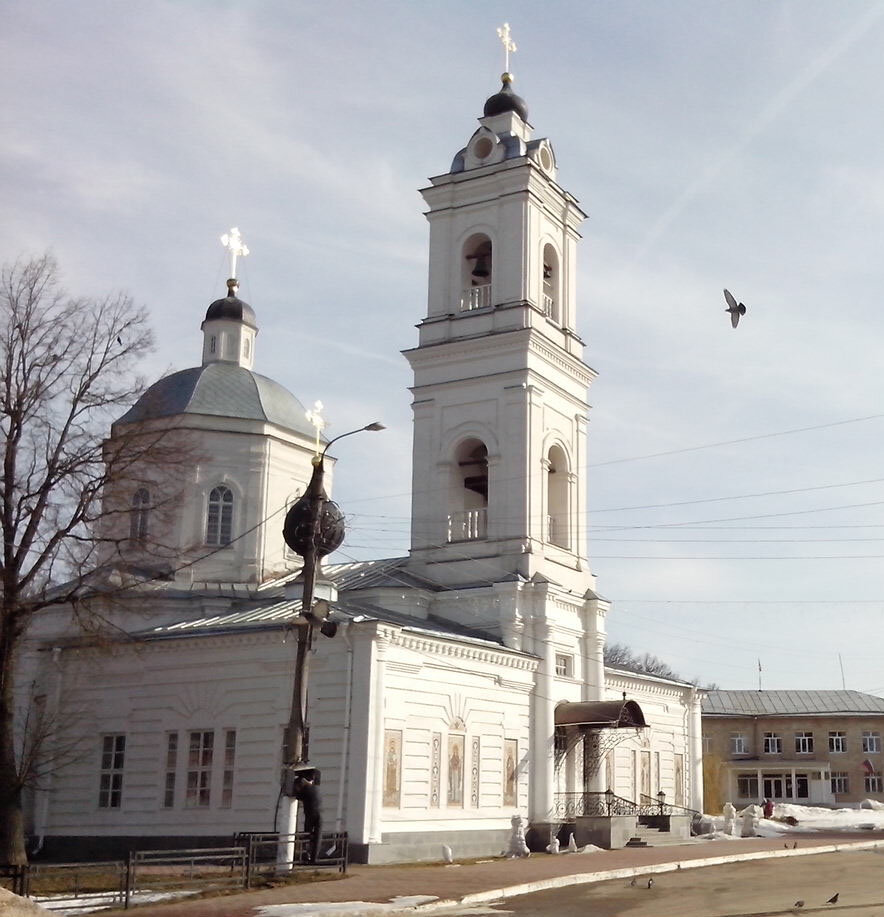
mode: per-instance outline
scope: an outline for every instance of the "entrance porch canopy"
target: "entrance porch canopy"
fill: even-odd
[[[634,701],[619,701],[610,701],[562,702],[555,709],[555,726],[577,726],[614,729],[621,728],[647,728],[643,713],[638,703]]]

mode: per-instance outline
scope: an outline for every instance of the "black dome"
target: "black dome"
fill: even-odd
[[[205,317],[205,321],[224,319],[240,321],[252,328],[257,330],[256,317],[255,312],[249,304],[232,295],[214,301],[209,307]]]
[[[487,99],[484,106],[484,116],[487,117],[511,111],[517,113],[522,120],[527,122],[528,110],[526,102],[512,90],[512,76],[506,72],[502,77],[503,81],[502,90]]]

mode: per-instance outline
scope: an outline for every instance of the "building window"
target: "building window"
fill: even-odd
[[[150,497],[147,488],[138,488],[132,498],[130,520],[130,539],[141,542],[147,539],[148,532],[148,524]]]
[[[208,503],[206,530],[206,545],[224,546],[230,543],[232,539],[233,493],[227,486],[219,485],[210,492]]]
[[[211,335],[209,343],[209,350],[211,354],[215,354],[217,347],[217,339],[215,335]]]
[[[832,772],[831,777],[831,790],[833,794],[845,794],[849,793],[849,775],[845,772]]]
[[[102,740],[100,787],[98,804],[100,808],[120,808],[121,802],[126,735],[106,735]]]
[[[702,750],[704,755],[710,755],[713,749],[712,738],[704,735],[702,738]]]
[[[844,732],[836,731],[830,731],[828,734],[828,745],[830,753],[846,753],[847,749],[846,735]]]
[[[214,731],[194,731],[190,733],[190,740],[188,760],[186,803],[187,807],[208,807],[210,803],[211,776],[213,757]]]
[[[797,732],[795,735],[795,752],[798,754],[812,754],[814,751],[814,736],[812,732]]]
[[[177,732],[172,732],[167,734],[165,769],[164,797],[163,804],[164,808],[174,808],[178,750],[178,736]]]
[[[882,781],[882,773],[871,773],[864,776],[864,788],[867,793],[881,793],[884,789],[884,781]]]
[[[546,535],[548,542],[566,549],[570,547],[570,528],[569,511],[570,495],[569,470],[566,456],[562,448],[556,445],[550,448],[545,466],[547,481],[547,530]]]
[[[234,771],[236,744],[236,730],[228,729],[225,733],[224,766],[222,788],[222,792],[221,807],[231,807],[233,799],[233,791]]]
[[[564,677],[573,677],[573,658],[571,655],[556,653],[555,658],[555,672],[557,676]]]
[[[743,799],[759,799],[758,786],[758,778],[756,774],[741,774],[737,776],[737,788],[738,796]]]
[[[778,734],[769,732],[764,734],[763,745],[763,750],[764,754],[782,754],[782,737]]]
[[[742,733],[730,733],[730,753],[734,755],[749,754],[749,747],[747,737]]]
[[[862,747],[863,753],[881,753],[881,737],[879,732],[873,731],[864,731],[862,735]]]

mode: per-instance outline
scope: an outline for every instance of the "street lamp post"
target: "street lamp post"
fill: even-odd
[[[314,629],[317,625],[331,637],[334,629],[325,627],[323,619],[315,613],[319,604],[314,605],[315,586],[322,558],[337,549],[343,541],[345,532],[343,515],[337,505],[329,499],[323,487],[324,471],[324,459],[330,447],[343,438],[365,431],[377,431],[385,429],[378,421],[335,437],[319,452],[319,432],[323,424],[317,411],[310,417],[317,429],[317,452],[312,460],[313,472],[306,491],[287,512],[283,529],[283,537],[289,547],[304,558],[302,605],[300,614],[305,620],[298,628],[298,638],[291,710],[287,732],[287,751],[284,762],[286,771],[285,794],[290,796],[291,780],[295,772],[308,770],[305,754],[305,742],[309,664],[309,651],[312,645]]]

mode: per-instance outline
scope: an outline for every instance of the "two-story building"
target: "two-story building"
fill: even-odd
[[[840,805],[868,798],[884,800],[882,736],[884,729],[884,698],[849,690],[791,691],[714,690],[707,693],[702,706],[702,724],[707,811],[715,811],[727,800],[739,806],[767,799],[807,804]]]

